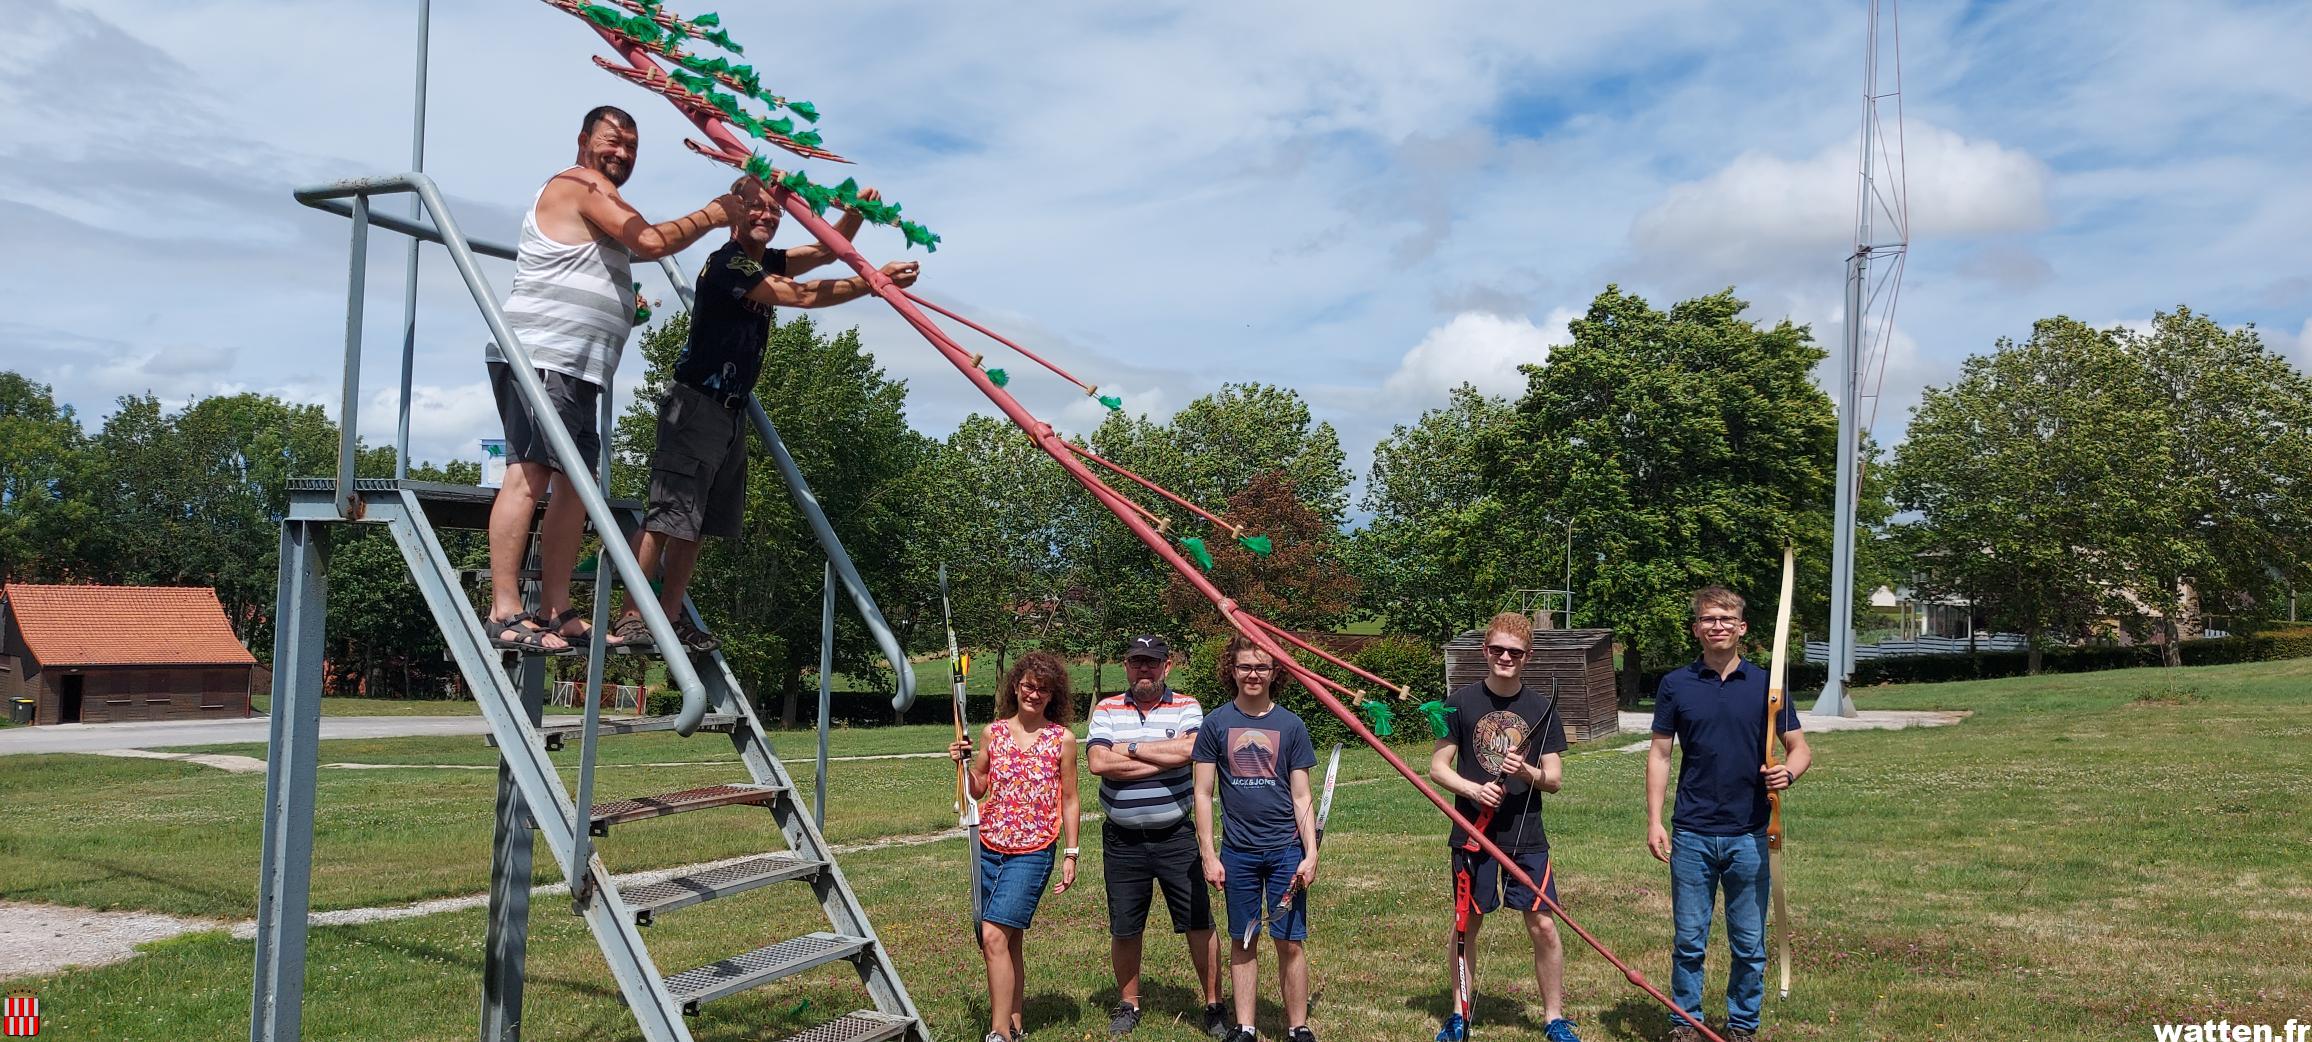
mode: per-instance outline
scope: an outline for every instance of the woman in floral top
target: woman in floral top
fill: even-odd
[[[1077,741],[1070,729],[1072,702],[1066,669],[1058,658],[1042,651],[1025,654],[1006,675],[997,695],[994,721],[986,728],[977,754],[970,739],[958,739],[949,750],[958,763],[968,758],[971,796],[979,802],[982,918],[979,926],[990,991],[991,1028],[985,1042],[1010,1042],[1021,1036],[1021,1011],[1024,1001],[1024,961],[1021,943],[1054,866],[1055,849],[1061,846],[1060,881],[1051,892],[1064,893],[1076,880],[1080,810],[1076,775]]]

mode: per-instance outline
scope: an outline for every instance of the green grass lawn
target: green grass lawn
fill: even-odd
[[[2312,660],[2239,666],[2112,672],[1865,690],[1863,707],[1971,709],[1959,727],[1817,735],[1817,766],[1789,802],[1788,884],[1795,924],[1796,988],[1790,1000],[1767,999],[1767,1039],[2148,1039],[2153,1021],[2285,1022],[2312,1009],[2312,852],[2304,822],[2304,780],[2312,771]],[[254,890],[262,780],[173,763],[52,755],[0,760],[0,897],[245,918]],[[1368,752],[1346,757],[1321,879],[1313,894],[1314,1026],[1323,1039],[1426,1039],[1446,1002],[1442,944],[1449,914],[1440,818]],[[321,773],[315,906],[345,907],[477,891],[485,879],[491,773],[418,768]],[[305,1033],[312,1039],[454,1039],[473,1030],[485,918],[478,910],[313,932]],[[1643,851],[1642,759],[1602,743],[1569,758],[1566,791],[1548,803],[1560,890],[1572,914],[1664,989],[1668,978],[1666,872]],[[162,943],[126,964],[5,985],[37,992],[58,1038],[161,1039],[245,1034],[252,946],[210,933]],[[966,928],[962,845],[951,840],[854,853],[843,860],[939,1037],[972,1039],[985,1030],[982,971]],[[1102,1036],[1108,982],[1097,828],[1087,828],[1083,885],[1045,901],[1028,944],[1031,1039]],[[526,1035],[533,1040],[637,1038],[585,929],[559,898],[540,900],[533,919]],[[835,763],[830,821],[838,843],[930,832],[950,825],[951,771],[936,759]],[[780,886],[671,915],[645,934],[664,967],[679,969],[823,926],[801,888]],[[691,1026],[701,1039],[769,1039],[864,1002],[854,977],[841,967],[711,1005]],[[618,870],[727,856],[770,844],[766,814],[726,809],[621,827],[603,845]],[[1568,1008],[1592,1040],[1662,1039],[1666,1015],[1569,936]],[[1520,932],[1500,921],[1487,934],[1479,1028],[1497,1038],[1540,1033]],[[1188,1041],[1189,978],[1175,942],[1150,942],[1149,1018],[1135,1038]],[[427,739],[420,744],[324,743],[324,761],[407,755],[430,763],[488,762],[478,741]],[[729,746],[653,735],[606,743],[609,763],[713,759]],[[606,769],[602,785],[616,795],[730,777],[729,767]],[[837,755],[938,746],[940,727],[838,732]],[[807,793],[809,741],[780,740]],[[1263,1036],[1282,1032],[1277,1009],[1263,1002]],[[1721,941],[1709,991],[1724,987]]]

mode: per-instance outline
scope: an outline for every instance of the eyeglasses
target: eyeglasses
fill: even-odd
[[[1739,617],[1717,616],[1707,616],[1696,619],[1697,626],[1707,629],[1731,629],[1742,625],[1744,620]]]
[[[1490,657],[1503,658],[1512,661],[1523,660],[1529,653],[1529,649],[1494,645],[1487,645],[1485,651]]]
[[[1234,673],[1248,675],[1266,675],[1274,672],[1277,667],[1272,664],[1258,664],[1254,665],[1242,664],[1236,664],[1232,666]]]

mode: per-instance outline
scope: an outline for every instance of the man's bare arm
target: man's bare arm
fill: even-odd
[[[748,294],[748,299],[767,305],[809,309],[833,306],[867,295],[871,288],[865,277],[855,275],[850,277],[802,282],[776,276],[766,279]],[[898,286],[905,287],[914,283],[918,269],[916,263],[903,261],[885,264],[881,272]]]
[[[798,275],[836,260],[835,252],[822,243],[815,242],[786,250],[788,275]],[[835,225],[836,232],[845,242],[855,241],[864,219],[857,211],[847,209]],[[861,191],[861,198],[867,200],[880,200],[877,189],[867,188]]]
[[[1136,750],[1128,754],[1131,759],[1152,765],[1161,770],[1168,770],[1187,765],[1191,759],[1195,738],[1192,734],[1172,739],[1138,742]]]
[[[698,210],[667,222],[650,223],[619,195],[616,187],[599,173],[581,168],[563,172],[549,186],[541,210],[570,208],[591,227],[621,243],[638,260],[651,261],[680,252],[714,229],[725,226],[743,209],[736,196],[722,195]],[[564,229],[546,228],[550,234]]]
[[[1108,745],[1090,745],[1087,755],[1088,764],[1093,774],[1110,781],[1125,782],[1143,779],[1162,773],[1163,769],[1131,758]]]

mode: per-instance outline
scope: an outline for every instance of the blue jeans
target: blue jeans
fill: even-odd
[[[1675,930],[1670,994],[1674,1002],[1699,1021],[1703,1015],[1704,968],[1716,896],[1723,891],[1731,967],[1726,991],[1728,1027],[1753,1030],[1759,1026],[1766,959],[1765,926],[1770,889],[1765,833],[1717,837],[1680,830],[1673,832],[1670,862]]]

